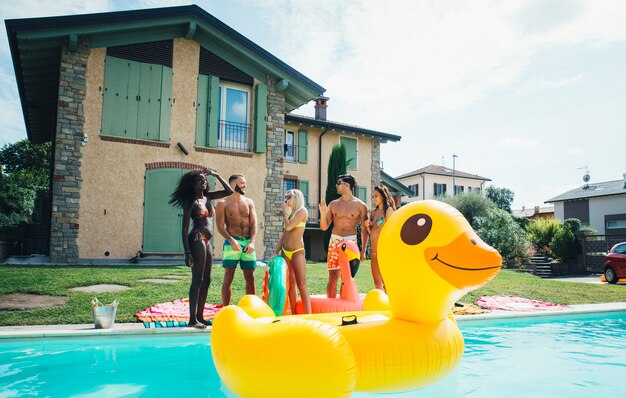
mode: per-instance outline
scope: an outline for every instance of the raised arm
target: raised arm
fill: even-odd
[[[218,180],[222,185],[224,189],[219,191],[209,192],[208,196],[210,200],[216,199],[220,199],[227,196],[232,195],[233,191],[229,184],[213,169],[208,169],[208,175],[211,175],[218,179]]]
[[[290,231],[296,228],[300,222],[306,222],[308,218],[308,213],[306,209],[302,208],[296,211],[295,215],[289,220],[286,209],[286,206],[283,206],[283,213],[284,227],[285,231]]]
[[[331,224],[333,220],[333,216],[331,206],[332,208],[332,201],[327,207],[325,200],[326,199],[322,199],[319,205],[320,215],[320,227],[324,232],[328,229]]]

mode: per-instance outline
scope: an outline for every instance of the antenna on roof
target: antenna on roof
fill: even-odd
[[[583,166],[585,167],[579,167],[578,170],[582,170],[583,169],[585,170],[585,174],[583,176],[583,180],[585,184],[583,188],[586,189],[588,188],[588,184],[587,184],[590,180],[590,171],[588,168],[588,166]]]
[[[442,155],[442,167],[445,167],[445,157],[446,156]]]

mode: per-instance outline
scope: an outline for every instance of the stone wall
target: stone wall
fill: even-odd
[[[272,256],[278,244],[283,228],[281,210],[284,161],[285,125],[284,117],[285,111],[285,99],[283,94],[276,91],[274,81],[268,78],[268,96],[267,103],[268,107],[266,147],[266,174],[264,190],[265,194],[264,233],[264,241],[265,249],[264,258],[268,259]]]
[[[81,146],[84,134],[84,121],[83,106],[86,90],[86,67],[89,54],[89,44],[88,39],[80,38],[76,50],[69,50],[67,41],[62,48],[60,70],[56,134],[54,144],[54,156],[51,229],[50,248],[50,263],[78,263],[79,257],[77,238],[79,226],[79,205],[81,178],[80,166],[81,162]]]
[[[371,188],[370,192],[373,193],[373,188],[381,184],[381,173],[380,144],[380,140],[376,138],[372,138],[371,145]]]

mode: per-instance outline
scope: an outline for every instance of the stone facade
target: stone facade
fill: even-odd
[[[89,52],[89,44],[88,39],[81,38],[75,50],[69,50],[67,43],[63,46],[61,57],[58,101],[56,135],[54,143],[54,163],[52,187],[52,211],[50,249],[50,263],[78,263],[79,255],[77,240],[79,225],[79,208],[81,177],[81,146],[84,135],[84,118],[83,107],[86,91],[86,69]]]
[[[283,227],[282,223],[281,206],[282,201],[284,158],[285,128],[285,96],[275,90],[275,82],[268,78],[268,92],[267,107],[268,105],[266,148],[266,174],[264,190],[265,194],[264,233],[264,241],[265,249],[264,258],[271,258],[278,244]]]
[[[381,169],[380,146],[381,143],[379,139],[375,138],[372,138],[371,143],[371,191],[373,194],[373,189],[381,184],[381,175],[380,171]]]

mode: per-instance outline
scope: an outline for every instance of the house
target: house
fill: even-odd
[[[412,194],[402,198],[409,202],[420,200],[432,199],[436,196],[452,195],[454,185],[454,194],[477,191],[481,193],[484,189],[484,183],[492,179],[442,166],[430,165],[398,176],[397,175],[396,179],[411,190]]]
[[[543,219],[554,219],[554,206],[546,206],[542,207],[538,206],[534,206],[533,208],[529,208],[527,209],[523,207],[521,210],[513,210],[512,213],[513,216],[527,218],[528,220]]]
[[[410,189],[388,174],[381,170],[381,181],[382,185],[388,188],[395,202],[396,209],[402,205],[402,197],[407,195],[407,197],[412,195],[412,191]]]
[[[596,230],[598,234],[611,235],[626,235],[626,173],[623,174],[624,179],[597,183],[586,183],[581,187],[573,189],[548,200],[544,203],[554,203],[554,217],[561,221],[570,218],[576,218],[580,220],[583,226],[588,226]]]
[[[195,5],[164,8],[5,21],[28,138],[35,143],[53,141],[53,165],[49,229],[49,261],[55,263],[92,263],[125,261],[138,255],[179,256],[183,253],[181,238],[182,212],[167,202],[179,177],[188,170],[210,166],[226,178],[235,172],[246,175],[249,196],[255,201],[259,223],[256,248],[259,258],[271,256],[282,232],[281,204],[284,190],[295,186],[304,191],[313,210],[325,185],[326,166],[332,145],[343,141],[354,156],[349,168],[359,181],[358,195],[367,199],[373,185],[379,183],[380,143],[400,140],[399,136],[327,121],[325,115],[328,98],[323,97],[324,88]],[[312,100],[316,101],[316,118],[288,113]],[[221,258],[222,237],[214,233],[215,258]],[[318,234],[306,237],[308,247],[316,247],[314,239]],[[311,228],[319,227],[319,221],[311,220]]]

